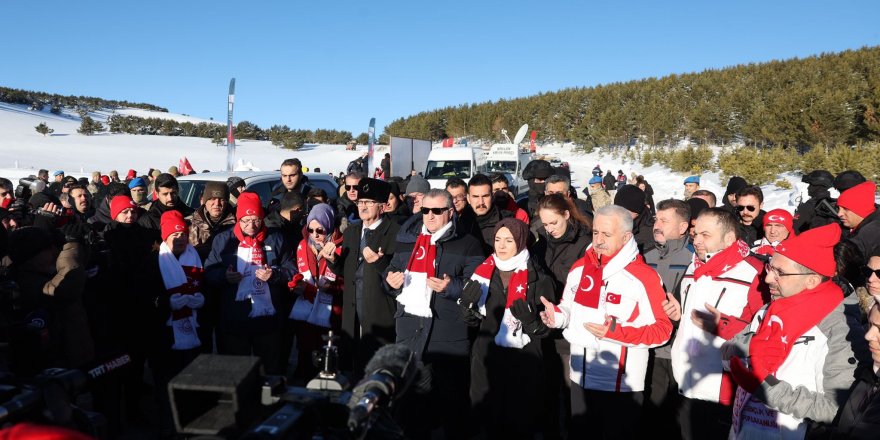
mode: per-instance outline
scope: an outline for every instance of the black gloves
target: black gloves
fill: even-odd
[[[539,310],[536,306],[522,299],[518,299],[511,305],[510,310],[512,315],[521,322],[523,332],[530,335],[545,335],[549,329],[542,321],[539,317]]]
[[[461,313],[461,319],[469,326],[474,327],[479,326],[483,318],[478,311],[478,304],[482,294],[482,287],[480,283],[470,279],[463,288],[459,302]]]
[[[476,308],[482,295],[482,285],[478,282],[474,280],[468,280],[463,289],[461,295],[460,304],[466,308]]]

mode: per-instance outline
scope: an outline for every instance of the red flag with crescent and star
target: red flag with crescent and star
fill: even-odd
[[[429,278],[435,276],[435,267],[434,262],[436,255],[436,246],[431,244],[431,234],[420,234],[415,244],[407,266],[407,271],[414,273],[425,273]]]

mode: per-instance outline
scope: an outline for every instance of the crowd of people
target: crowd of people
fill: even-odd
[[[15,304],[3,304],[8,371],[25,378],[49,367],[84,368],[123,352],[132,363],[91,390],[96,410],[106,415],[116,435],[141,417],[145,367],[150,370],[158,433],[168,439],[174,435],[166,384],[200,353],[258,356],[266,373],[286,376],[302,385],[318,372],[311,355],[329,329],[340,335],[340,368],[355,383],[378,348],[398,342],[413,351],[429,374],[429,385],[394,402],[394,416],[408,438],[632,438],[645,435],[674,439],[785,439],[878,438],[880,434],[880,305],[880,219],[875,202],[876,184],[851,170],[836,176],[822,169],[803,175],[811,196],[794,213],[764,204],[762,189],[734,176],[721,196],[701,188],[699,175],[683,180],[685,198],[654,201],[652,188],[642,176],[613,175],[596,166],[580,199],[567,169],[534,159],[522,171],[529,193],[515,195],[505,174],[475,175],[467,182],[451,177],[443,188],[432,188],[421,175],[388,177],[387,157],[371,178],[362,162],[354,162],[341,180],[335,204],[310,185],[298,158],[283,161],[272,200],[262,200],[239,179],[207,183],[195,210],[179,200],[176,175],[156,172],[80,180],[44,170],[18,185],[0,177],[0,250],[4,277],[16,286]]]

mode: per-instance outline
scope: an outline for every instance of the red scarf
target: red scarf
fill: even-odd
[[[251,248],[251,264],[261,266],[266,263],[263,251],[263,241],[265,240],[267,233],[267,228],[263,226],[254,237],[246,236],[243,234],[240,227],[233,227],[234,234],[239,241],[240,242],[239,247]]]
[[[600,258],[592,246],[585,254],[581,277],[575,296],[574,301],[579,304],[585,307],[595,309],[599,307],[601,292],[603,285],[603,271],[605,264],[616,256],[621,251],[619,250],[611,256]],[[619,302],[619,295],[616,300]],[[609,301],[615,298],[608,298]]]
[[[694,279],[697,280],[704,275],[708,275],[713,279],[730,269],[746,258],[750,252],[749,246],[743,240],[737,240],[734,244],[725,249],[713,256],[706,262],[701,261],[694,253]]]
[[[760,350],[751,350],[755,343],[760,344],[769,340],[771,334],[775,331],[780,337],[780,343],[784,345],[786,358],[796,341],[807,331],[816,325],[836,308],[843,300],[843,294],[841,290],[834,282],[829,280],[821,284],[814,289],[804,291],[796,295],[774,300],[767,309],[761,322],[750,342],[750,356],[756,356],[761,354]],[[772,367],[771,373],[775,373],[784,357],[779,364]]]
[[[316,286],[319,279],[327,274],[327,268],[328,264],[326,259],[322,258],[319,262],[316,255],[311,249],[307,238],[301,241],[296,250],[297,266],[301,280],[303,278],[301,274],[310,274],[310,280],[306,284],[303,295],[308,301],[313,303],[318,290]],[[334,234],[332,240],[337,246],[335,253],[340,257],[342,248],[341,246],[342,238],[341,234]],[[330,275],[337,281],[337,278],[331,271]]]
[[[431,233],[421,233],[418,237],[407,265],[407,271],[412,272],[425,273],[429,278],[435,276],[435,266],[434,261],[436,257],[436,245],[431,244]]]
[[[517,268],[513,273],[508,283],[507,290],[507,298],[505,308],[509,309],[515,300],[521,299],[526,300],[526,293],[528,285],[528,270],[525,268]],[[480,277],[491,282],[492,277],[497,267],[495,263],[494,255],[490,255],[474,272],[475,276]]]

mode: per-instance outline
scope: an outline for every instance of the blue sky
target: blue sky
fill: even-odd
[[[0,4],[4,64],[0,69],[0,86],[150,103],[168,108],[172,112],[226,121],[226,92],[230,77],[237,78],[235,121],[248,120],[264,128],[277,124],[306,129],[326,128],[365,132],[370,118],[377,117],[378,133],[394,119],[445,106],[526,96],[568,87],[578,87],[845,50],[880,44],[880,1],[752,1],[704,2],[484,1],[212,1],[9,1]]]

